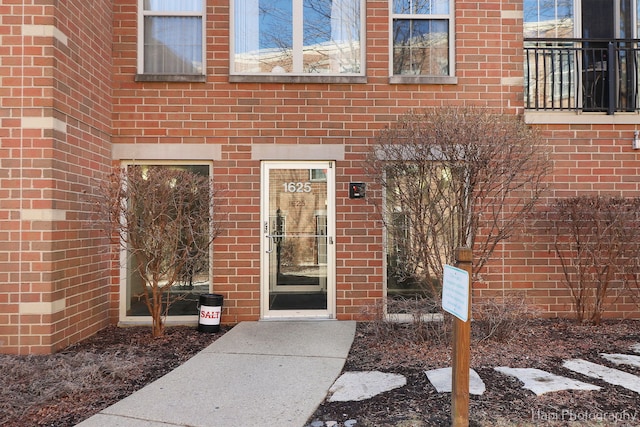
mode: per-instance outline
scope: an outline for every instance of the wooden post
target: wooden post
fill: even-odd
[[[468,321],[465,322],[454,316],[453,332],[452,355],[453,364],[452,369],[452,427],[469,427],[469,381],[470,359],[471,305],[471,289],[472,251],[467,248],[458,248],[456,252],[456,267],[464,270],[469,273],[469,288]]]

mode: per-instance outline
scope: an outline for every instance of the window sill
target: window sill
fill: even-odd
[[[389,78],[389,83],[392,84],[447,84],[452,85],[458,83],[457,77],[453,76],[426,76],[404,75],[394,75]]]
[[[366,83],[367,79],[366,76],[351,76],[321,75],[262,75],[229,75],[229,81],[233,83],[327,83],[350,84]]]
[[[134,80],[137,82],[206,82],[207,76],[205,75],[200,75],[164,74],[136,74]]]

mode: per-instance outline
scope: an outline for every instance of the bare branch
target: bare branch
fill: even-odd
[[[380,186],[386,199],[381,209],[391,245],[402,252],[393,273],[402,276],[412,276],[429,289],[441,281],[444,264],[453,264],[456,247],[466,246],[474,249],[474,274],[478,273],[493,253],[498,243],[512,236],[522,225],[545,189],[545,178],[551,167],[546,148],[538,134],[518,117],[496,114],[482,108],[440,108],[405,115],[395,125],[380,132],[367,160],[366,167],[368,175]],[[404,226],[409,232],[398,230],[398,216],[404,216]]]
[[[570,291],[577,320],[581,322],[588,321],[594,324],[600,324],[603,315],[611,303],[624,291],[637,298],[638,293],[637,278],[639,272],[637,259],[640,255],[640,213],[640,199],[630,199],[601,196],[582,196],[557,201],[549,214],[551,231],[554,238],[554,249],[559,259],[566,285]],[[614,297],[612,290],[618,284],[618,293]]]
[[[146,284],[139,296],[146,305],[153,320],[153,336],[160,336],[164,329],[163,318],[167,315],[172,298],[168,291],[177,281],[193,277],[196,273],[208,270],[212,242],[219,232],[217,221],[213,220],[213,188],[210,178],[189,171],[161,166],[143,166],[136,165],[123,169],[118,169],[99,185],[93,201],[96,223],[132,258],[137,274]]]

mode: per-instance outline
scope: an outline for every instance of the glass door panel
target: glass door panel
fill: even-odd
[[[334,294],[328,282],[333,282],[329,273],[333,271],[331,250],[333,244],[329,218],[332,214],[333,195],[330,189],[328,177],[333,177],[329,162],[305,162],[292,164],[274,163],[265,164],[264,176],[266,193],[263,200],[264,235],[263,280],[267,280],[262,289],[269,295],[264,303],[267,313],[278,315],[329,313],[331,307],[330,298]]]

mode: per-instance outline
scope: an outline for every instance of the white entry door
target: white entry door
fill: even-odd
[[[261,315],[262,319],[300,317],[335,318],[335,204],[334,163],[327,161],[301,161],[297,162],[262,162],[262,188],[261,215],[262,220],[261,269]]]

